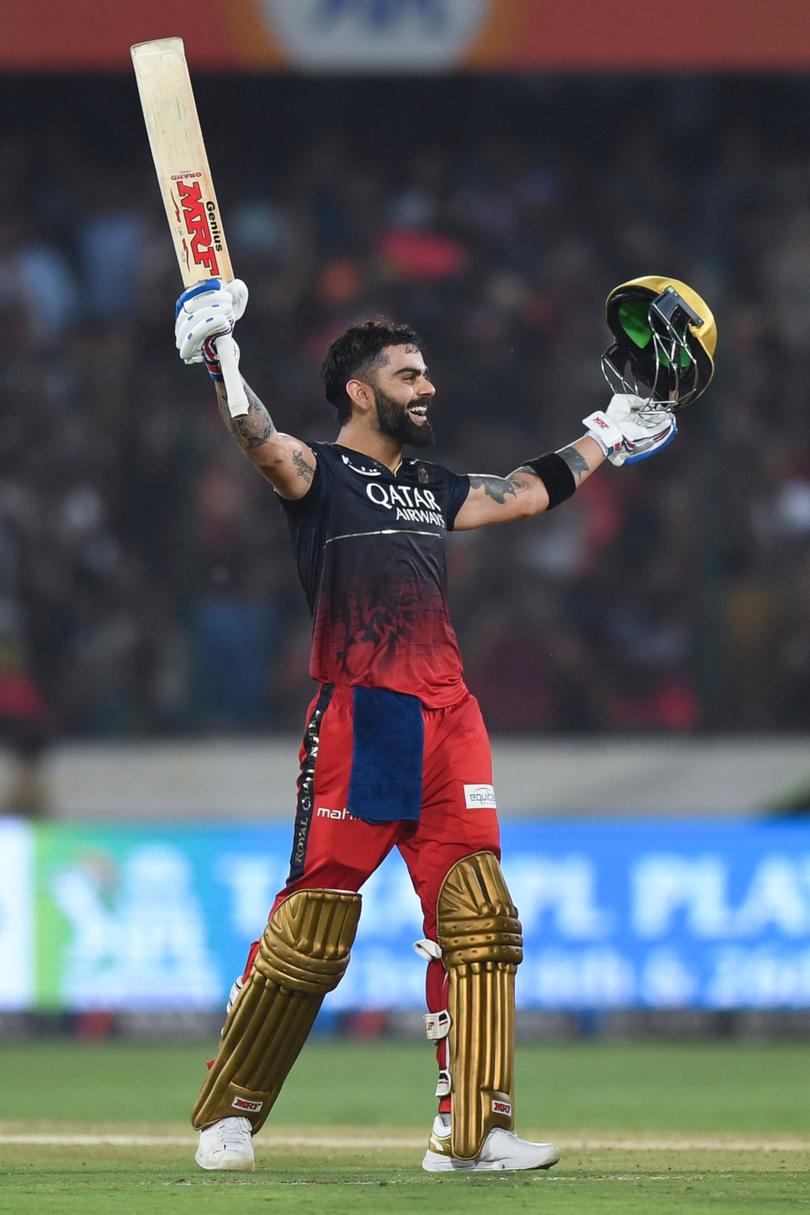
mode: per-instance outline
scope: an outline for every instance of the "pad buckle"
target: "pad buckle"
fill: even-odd
[[[424,1018],[426,1029],[426,1035],[429,1040],[434,1041],[441,1040],[447,1037],[452,1023],[448,1009],[444,1009],[437,1012],[431,1012],[424,1014]]]
[[[442,955],[441,949],[437,942],[425,938],[419,940],[414,943],[413,947],[416,953],[428,962],[440,959]]]
[[[451,1080],[449,1070],[441,1069],[438,1075],[438,1081],[436,1086],[435,1095],[438,1099],[449,1096],[451,1092]]]

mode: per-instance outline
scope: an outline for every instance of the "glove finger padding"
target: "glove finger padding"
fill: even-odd
[[[614,394],[605,412],[607,417],[628,437],[637,431],[642,435],[646,432],[661,430],[661,418],[668,418],[672,412],[664,403],[652,402],[631,394]]]
[[[625,464],[635,464],[647,459],[656,454],[670,444],[678,432],[677,420],[670,411],[666,411],[666,415],[670,420],[665,429],[657,435],[648,439],[637,442],[634,446],[632,451],[619,451],[609,455],[610,462],[616,466],[621,466]]]
[[[217,302],[224,308],[231,310],[233,322],[238,321],[243,316],[247,306],[249,291],[243,280],[235,279],[228,283],[222,283],[220,279],[212,278],[196,284],[181,294],[176,302],[176,316],[182,311],[190,313],[202,310]]]
[[[183,291],[176,301],[175,310],[176,317],[183,311],[189,313],[205,307],[214,295],[224,291],[224,286],[219,278],[214,277],[200,281]]]
[[[176,346],[182,360],[188,364],[205,361],[206,353],[203,347],[214,338],[232,333],[235,322],[244,314],[248,298],[248,288],[242,280],[235,280],[224,286],[219,279],[212,278],[197,284],[183,292],[176,302],[176,319],[175,326]]]
[[[238,279],[234,279],[226,285],[225,289],[232,299],[233,305],[233,318],[234,322],[238,321],[243,316],[247,306],[249,295],[248,287],[243,280]]]
[[[234,323],[232,302],[225,292],[215,295],[213,293],[198,297],[190,302],[194,305],[192,311],[186,311],[185,307],[178,313],[175,326],[176,346],[181,359],[187,363],[202,361],[204,343],[215,337],[232,333]]]
[[[176,343],[179,355],[187,363],[200,362],[203,358],[203,348],[206,342],[213,338],[230,334],[233,328],[233,322],[227,310],[215,305],[209,310],[188,316],[180,314],[176,328]]]
[[[674,438],[678,428],[674,413],[662,403],[654,403],[631,394],[615,394],[604,413],[600,412],[591,415],[583,420],[589,432],[599,443],[605,453],[614,465],[620,466],[626,463],[636,463],[662,449]]]

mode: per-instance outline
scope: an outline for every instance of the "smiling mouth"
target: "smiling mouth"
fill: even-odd
[[[409,417],[413,420],[420,424],[426,423],[428,409],[427,405],[411,406],[407,411]]]

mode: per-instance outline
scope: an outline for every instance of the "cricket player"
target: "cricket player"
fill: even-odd
[[[602,364],[618,391],[606,408],[584,418],[585,433],[560,450],[526,458],[507,476],[458,474],[428,460],[436,391],[419,339],[409,326],[376,319],[353,325],[332,342],[322,366],[323,387],[339,426],[336,442],[306,441],[278,430],[265,407],[248,386],[248,415],[231,419],[216,353],[216,337],[231,333],[248,300],[244,283],[209,280],[185,291],[177,303],[176,336],[180,357],[187,363],[204,361],[216,385],[222,416],[241,448],[274,490],[284,512],[313,623],[310,672],[316,683],[303,734],[289,877],[233,991],[219,1048],[194,1107],[193,1124],[201,1131],[196,1160],[204,1170],[253,1169],[252,1136],[262,1127],[325,997],[346,970],[361,908],[360,888],[394,847],[399,848],[421,903],[425,935],[415,948],[426,960],[427,1037],[437,1046],[438,1106],[422,1167],[431,1172],[547,1169],[559,1159],[554,1144],[524,1141],[513,1130],[515,971],[522,958],[521,926],[502,874],[490,745],[477,701],[464,684],[461,657],[446,605],[446,534],[540,515],[565,503],[608,459],[616,466],[651,457],[677,434],[676,407],[696,398],[712,377],[716,329],[709,307],[688,286],[651,276],[618,287],[608,299],[607,316],[615,339]]]

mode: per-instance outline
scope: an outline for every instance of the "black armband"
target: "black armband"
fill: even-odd
[[[566,500],[573,495],[577,487],[575,477],[565,460],[557,452],[551,452],[524,462],[523,467],[531,469],[543,482],[549,498],[549,509],[553,508]]]

